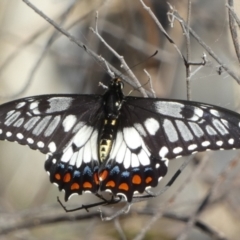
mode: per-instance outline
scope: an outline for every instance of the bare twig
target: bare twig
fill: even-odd
[[[187,19],[187,24],[188,28],[186,30],[186,35],[185,33],[186,39],[186,59],[189,64],[191,57],[190,41],[190,37],[189,30],[191,19],[191,4],[192,4],[191,0],[188,0],[188,4]],[[191,65],[187,64],[186,69],[186,84],[187,96],[187,100],[190,100],[191,98],[190,78],[191,74]]]
[[[123,56],[119,55],[102,37],[99,33],[98,30],[98,12],[96,12],[96,21],[95,30],[92,28],[90,28],[95,35],[96,33],[96,35],[105,46],[118,58],[121,64],[121,66],[131,77],[137,86],[140,91],[143,95],[143,96],[147,97],[147,95],[145,91],[141,86],[141,85],[134,74],[133,73],[125,61]]]
[[[238,39],[238,35],[237,30],[235,24],[235,19],[237,19],[235,12],[234,14],[233,5],[234,5],[233,0],[228,0],[228,8],[229,24],[230,30],[232,38],[233,43],[238,60],[240,63],[240,48]]]
[[[100,57],[93,51],[83,43],[75,38],[74,36],[69,33],[64,29],[47,16],[41,11],[31,3],[27,0],[21,0],[25,3],[31,8],[39,15],[48,22],[55,28],[64,35],[71,41],[88,53],[91,56],[98,62],[101,64],[103,63],[102,60],[102,58]],[[120,77],[126,82],[134,87],[138,87],[137,85],[126,76],[124,75],[109,63],[108,64],[109,68],[118,76],[122,76]],[[152,94],[148,91],[145,92],[148,92],[146,93],[151,95]]]
[[[156,97],[156,94],[153,88],[152,80],[151,76],[145,68],[144,71],[147,76],[148,76],[150,85],[150,89],[153,94],[153,97]]]
[[[168,40],[172,45],[173,43],[173,45],[182,59],[183,59],[183,60],[185,64],[186,60],[185,58],[178,47],[177,46],[173,40],[168,34],[163,27],[155,15],[152,11],[151,8],[146,5],[143,1],[144,0],[140,0],[140,2],[145,10],[147,11],[157,25],[158,27]]]
[[[229,68],[215,53],[193,30],[189,27],[189,31],[190,33],[198,42],[206,51],[215,61],[219,63],[220,66],[231,76],[236,80],[238,84],[240,84],[240,80],[239,76],[238,76],[232,71]],[[188,27],[186,23],[183,19],[178,13],[176,10],[171,14],[175,15],[173,17],[178,20],[180,24],[182,24],[184,28],[186,28]]]

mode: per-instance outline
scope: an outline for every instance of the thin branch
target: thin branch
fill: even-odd
[[[185,64],[186,60],[185,58],[178,47],[177,46],[173,40],[168,34],[163,27],[155,15],[152,11],[151,8],[146,5],[143,1],[144,0],[139,0],[143,7],[149,14],[157,25],[158,27],[168,40],[172,45],[173,43],[173,45],[182,59],[183,59],[183,60]]]
[[[189,30],[191,19],[191,4],[192,4],[191,0],[188,0],[188,4],[187,19],[187,24],[188,28],[186,30],[186,35],[185,33],[186,39],[186,59],[188,63],[189,63],[191,58],[191,54],[190,37]],[[186,67],[186,84],[187,96],[187,100],[191,100],[191,90],[190,83],[191,69],[191,65],[189,64]]]
[[[96,19],[95,30],[92,28],[90,28],[93,33],[96,34],[96,35],[105,46],[118,58],[121,64],[121,66],[131,77],[144,97],[147,97],[147,95],[145,91],[141,86],[141,85],[134,74],[129,67],[124,59],[124,57],[120,55],[105,41],[99,33],[98,30],[98,12],[96,12]]]
[[[44,226],[48,226],[51,224],[63,223],[70,222],[68,223],[93,219],[97,219],[99,221],[99,212],[91,212],[87,213],[77,212],[70,214],[55,212],[60,208],[46,207],[38,208],[38,211],[32,210],[28,210],[27,215],[25,212],[16,214],[1,214],[2,224],[7,218],[8,223],[0,227],[0,236],[2,236],[25,229],[30,229],[39,227]],[[228,240],[218,232],[213,229],[208,225],[200,220],[195,221],[195,227],[213,239],[220,240]],[[189,221],[189,217],[187,216],[176,214],[172,212],[164,212],[163,217],[176,221],[182,222],[184,223]],[[130,212],[134,215],[150,216],[154,216],[157,210],[158,209],[149,210],[151,209],[146,209],[142,210],[133,210]],[[106,209],[106,210],[105,214],[109,214],[110,209]],[[118,227],[118,231],[123,240],[123,235],[121,235]],[[114,208],[110,211],[114,212]],[[47,216],[43,215],[47,212]],[[54,211],[52,212],[52,208]]]
[[[231,71],[227,65],[223,63],[223,62],[215,53],[200,37],[196,34],[197,33],[190,28],[192,27],[189,27],[189,31],[190,33],[197,41],[206,51],[215,61],[219,63],[220,66],[231,76],[236,80],[238,84],[240,84],[240,80],[239,76],[238,76],[232,71]],[[173,17],[177,19],[178,20],[180,24],[182,24],[184,28],[186,28],[188,27],[186,23],[183,19],[178,13],[175,9],[175,12],[171,14],[175,15]]]
[[[100,65],[103,64],[102,59],[101,57],[100,57],[93,51],[83,43],[75,38],[75,37],[61,27],[46,15],[31,3],[27,0],[21,0],[25,3],[31,8],[39,15],[48,22],[55,28],[64,35],[71,41],[81,48],[97,61]],[[121,76],[122,79],[126,82],[134,87],[137,87],[137,85],[126,76],[124,75],[109,63],[108,62],[109,67],[117,76]],[[148,91],[146,91],[148,95],[150,95],[152,94]]]
[[[232,39],[236,54],[237,57],[240,64],[240,48],[238,39],[238,35],[236,27],[235,22],[236,17],[235,18],[233,14],[234,12],[233,8],[234,4],[233,0],[228,0],[228,7],[229,5],[228,9],[229,23],[230,32],[231,32]],[[236,14],[234,15],[236,16]]]

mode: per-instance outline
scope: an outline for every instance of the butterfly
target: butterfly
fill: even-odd
[[[202,103],[186,101],[124,96],[123,91],[123,83],[120,78],[113,78],[104,95],[74,95],[60,94],[29,97],[17,100],[0,105],[0,140],[15,141],[46,154],[45,170],[49,173],[50,181],[58,186],[59,190],[65,190],[65,202],[73,194],[109,192],[114,196],[122,196],[130,203],[136,193],[143,193],[146,189],[157,186],[159,182],[167,173],[169,159],[177,158],[199,152],[208,150],[231,149],[240,148],[240,114],[223,108]]]

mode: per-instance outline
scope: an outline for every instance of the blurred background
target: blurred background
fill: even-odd
[[[89,214],[83,211],[66,214],[56,201],[57,195],[63,200],[64,194],[59,192],[57,188],[49,182],[48,177],[44,169],[44,155],[25,146],[7,142],[0,142],[0,239],[156,239],[204,239],[240,239],[240,182],[239,151],[224,151],[201,153],[190,156],[191,161],[168,191],[156,198],[133,205],[129,213],[109,222],[102,222],[97,208],[91,209]],[[98,86],[99,81],[107,85],[110,79],[104,65],[99,63],[82,49],[60,33],[22,1],[10,0],[0,0],[0,99],[2,103],[21,97],[53,93],[103,93],[103,89]],[[186,99],[186,69],[183,61],[139,1],[108,0],[83,0],[79,1],[49,0],[32,1],[36,7],[95,52],[103,57],[125,75],[128,74],[121,69],[119,60],[104,46],[90,28],[95,26],[95,12],[99,11],[98,28],[99,32],[109,45],[124,57],[129,67],[135,66],[132,70],[143,86],[149,79],[142,69],[147,69],[152,78],[153,87],[157,97],[177,99]],[[228,11],[223,0],[193,0],[191,6],[191,27],[198,35],[234,73],[240,77],[239,64],[234,50],[229,28]],[[219,75],[219,65],[195,39],[191,37],[191,62],[201,62],[203,53],[206,52],[208,63],[204,66],[192,67],[191,88],[191,99],[224,107],[239,112],[240,104],[239,87],[235,80],[224,70]],[[186,56],[186,36],[177,20],[171,28],[167,14],[169,9],[167,1],[145,0],[157,18],[182,52]],[[66,204],[69,209],[96,200],[91,194],[73,197]],[[168,175],[159,185],[156,191],[162,188],[187,158],[171,160]],[[188,1],[168,0],[183,19],[187,19]],[[105,209],[111,215],[122,207],[116,205]],[[234,10],[240,19],[240,3],[235,2]],[[196,214],[206,196],[210,196],[204,208]],[[134,88],[130,85],[125,84],[125,95]],[[159,54],[148,59],[157,49]],[[136,90],[133,95],[141,95]],[[60,216],[67,219],[59,221]],[[55,219],[49,224],[49,218]],[[145,89],[151,89],[146,84]],[[174,195],[174,201],[169,201]],[[30,224],[35,223],[34,229]],[[3,232],[9,228],[9,232]]]

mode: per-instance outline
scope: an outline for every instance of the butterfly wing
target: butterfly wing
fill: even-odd
[[[234,112],[219,107],[195,102],[157,99],[126,97],[122,106],[117,133],[109,159],[101,168],[100,181],[101,179],[100,190],[109,190],[117,195],[121,194],[125,196],[130,203],[134,192],[138,192],[142,193],[147,187],[155,187],[162,178],[167,172],[168,159],[176,158],[197,152],[209,150],[231,149],[240,147],[240,130],[239,126],[240,122],[240,115]]]
[[[96,192],[98,188],[98,183],[96,179],[93,175],[97,172],[99,163],[97,155],[97,147],[98,131],[103,121],[102,96],[94,95],[47,95],[25,98],[7,103],[0,106],[0,140],[16,141],[20,144],[27,145],[31,148],[40,150],[43,153],[47,154],[47,159],[45,163],[45,169],[50,175],[50,181],[57,184],[60,190],[65,189],[65,200],[73,193],[77,193],[81,194],[84,191]]]

